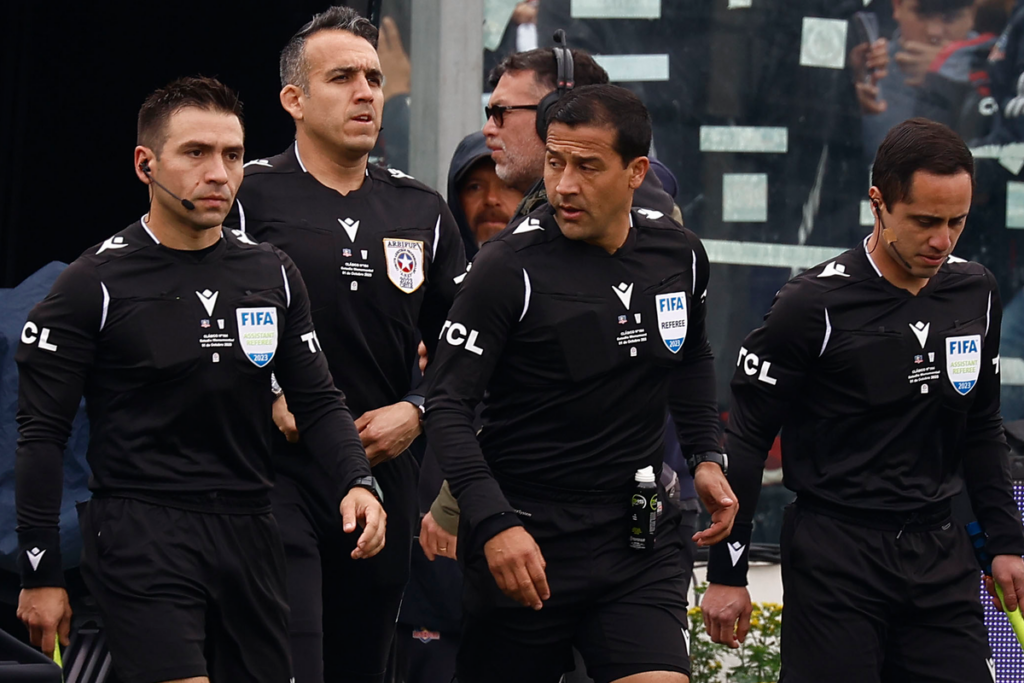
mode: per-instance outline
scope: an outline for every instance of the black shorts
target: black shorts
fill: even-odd
[[[269,514],[215,514],[189,511],[123,498],[94,499],[78,508],[83,541],[82,575],[102,614],[114,668],[121,683],[152,683],[207,675],[213,683],[288,683],[291,676],[288,642],[283,549],[274,517]]]
[[[781,541],[784,592],[781,683],[865,683],[917,681],[986,683],[994,679],[989,667],[991,656],[979,597],[980,571],[964,527],[949,518],[916,530],[877,530],[808,510],[797,503],[786,508]]]
[[[384,506],[387,516],[386,547],[374,558],[353,560],[350,556],[360,532],[344,533],[330,478],[311,461],[308,476],[279,475],[271,496],[275,516],[280,524],[287,562],[289,604],[291,608],[290,635],[296,683],[378,683],[384,680],[402,598],[409,577],[412,539],[418,518],[417,499],[418,463],[409,451],[372,469],[384,494]]]
[[[544,555],[551,597],[538,612],[522,606],[502,594],[488,568],[481,544],[471,541],[464,546],[460,529],[460,554],[465,548],[464,625],[457,666],[459,683],[556,683],[562,674],[573,669],[573,646],[581,652],[591,678],[601,683],[648,671],[669,671],[689,674],[686,589],[677,510],[659,520],[656,550],[646,554],[628,548],[628,496],[619,504],[597,505],[571,502],[562,496],[556,505],[516,496],[507,496]]]

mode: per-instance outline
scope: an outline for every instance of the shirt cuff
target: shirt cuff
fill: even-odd
[[[29,529],[18,531],[19,548],[18,562],[22,588],[55,587],[64,587],[65,583],[60,548],[60,540],[59,529]]]
[[[727,539],[710,547],[707,575],[707,582],[730,586],[746,586],[749,561],[750,540],[752,533],[752,524],[734,524],[733,530]]]

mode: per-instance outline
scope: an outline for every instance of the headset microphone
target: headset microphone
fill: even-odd
[[[877,200],[873,202],[879,222],[882,228],[881,233],[882,237],[887,243],[901,263],[909,270],[913,268],[909,262],[904,258],[895,245],[898,240],[893,230],[886,227],[882,218],[880,205]]]
[[[140,170],[149,178],[149,180],[172,197],[180,202],[185,209],[189,211],[195,210],[195,204],[189,200],[179,197],[158,181],[152,176],[147,160],[143,160],[139,166]]]

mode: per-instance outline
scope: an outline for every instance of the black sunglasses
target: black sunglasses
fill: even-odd
[[[537,110],[540,105],[514,105],[510,106],[496,105],[485,107],[485,114],[488,119],[494,118],[496,124],[500,129],[503,125],[504,114],[509,111],[518,110]]]

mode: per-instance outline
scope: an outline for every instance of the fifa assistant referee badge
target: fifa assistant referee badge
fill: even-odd
[[[360,487],[369,490],[377,499],[383,505],[384,494],[375,477],[371,475],[358,478],[352,484],[350,488]]]
[[[714,462],[720,466],[724,474],[728,475],[728,454],[711,451],[691,455],[687,461],[688,466],[691,477],[695,474],[697,467],[704,462]]]

